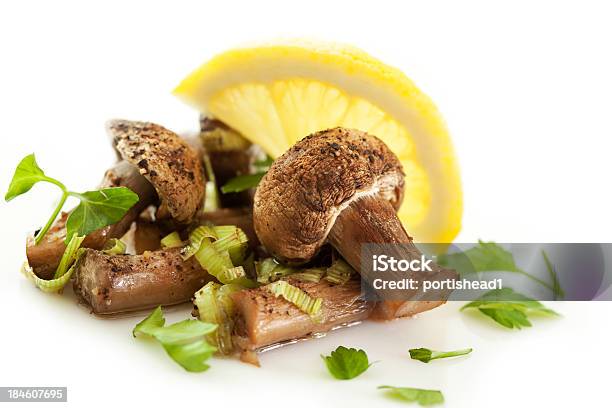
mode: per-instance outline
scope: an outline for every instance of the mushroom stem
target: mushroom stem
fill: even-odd
[[[418,248],[413,244],[412,239],[405,230],[397,216],[393,205],[388,201],[376,196],[367,196],[353,202],[339,214],[328,236],[329,242],[355,270],[361,271],[362,244],[403,244],[401,245],[390,245],[384,254],[400,259],[412,260],[421,258],[422,254]],[[445,300],[436,300],[422,301],[412,300],[404,301],[388,300],[379,302],[372,318],[387,319],[410,316],[423,311],[431,309],[445,302]],[[451,278],[455,272],[442,269],[438,265],[431,263],[434,273],[446,275]],[[398,273],[398,279],[405,278],[405,274]],[[367,275],[366,279],[372,277]]]
[[[353,202],[339,214],[328,236],[329,241],[352,267],[360,271],[361,263],[361,245],[369,243],[378,244],[407,244],[408,251],[405,255],[407,259],[419,258],[422,254],[412,243],[412,239],[406,232],[396,214],[395,210],[390,202],[375,196],[367,196]]]

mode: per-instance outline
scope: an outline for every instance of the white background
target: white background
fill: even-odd
[[[351,43],[404,70],[435,101],[446,118],[459,156],[465,193],[464,228],[458,240],[490,239],[502,242],[607,242],[612,231],[610,180],[612,84],[612,10],[603,2],[532,2],[284,1],[130,3],[107,1],[94,5],[83,2],[3,2],[0,9],[0,187],[6,189],[16,163],[26,154],[35,152],[41,167],[76,191],[94,188],[114,157],[103,128],[105,120],[116,117],[155,121],[180,132],[197,129],[197,114],[169,94],[183,76],[216,52],[241,43],[278,37],[310,37]],[[230,406],[241,404],[276,406],[402,406],[374,389],[383,384],[442,389],[449,407],[562,405],[566,406],[605,405],[608,399],[612,305],[604,303],[559,303],[552,306],[565,316],[553,321],[536,321],[533,328],[517,332],[506,331],[470,314],[457,312],[461,304],[451,304],[408,321],[358,326],[312,341],[263,355],[260,370],[236,361],[215,359],[206,374],[187,374],[171,362],[155,344],[133,340],[129,332],[139,317],[111,321],[97,319],[75,306],[73,298],[43,295],[17,273],[24,256],[24,235],[45,221],[57,197],[53,186],[39,186],[26,196],[1,206],[2,231],[0,385],[68,385],[70,406],[124,404]],[[363,347],[377,363],[364,375],[347,383],[332,380],[318,357],[341,345]],[[410,347],[448,349],[469,347],[476,349],[471,357],[426,365],[407,358]],[[186,306],[169,314],[171,321],[183,319],[189,313]]]

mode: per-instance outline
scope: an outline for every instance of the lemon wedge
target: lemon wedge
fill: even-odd
[[[434,104],[400,70],[386,65],[354,47],[334,44],[291,41],[234,49],[218,55],[201,66],[183,80],[174,91],[176,95],[194,107],[223,121],[276,158],[303,137],[316,131],[338,126],[363,130],[382,139],[402,161],[406,175],[406,188],[404,202],[398,214],[409,234],[421,242],[452,242],[461,227],[462,205],[461,185],[456,156],[444,122]]]

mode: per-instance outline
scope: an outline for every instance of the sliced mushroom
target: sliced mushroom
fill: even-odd
[[[200,157],[195,149],[191,146],[178,135],[159,125],[152,123],[121,120],[113,120],[108,123],[107,128],[113,139],[116,150],[123,159],[138,167],[141,174],[148,179],[155,188],[161,201],[158,217],[163,218],[166,212],[178,223],[187,224],[193,219],[203,204],[205,178]]]
[[[120,221],[112,225],[104,227],[89,234],[81,245],[88,248],[101,249],[109,238],[118,238],[124,235],[132,223],[145,208],[156,200],[157,196],[151,184],[141,175],[136,167],[125,161],[121,161],[106,172],[100,188],[124,186],[128,188],[139,196],[139,201],[125,215]],[[66,235],[66,223],[69,213],[64,212],[44,237],[39,244],[35,244],[33,237],[29,237],[27,242],[26,251],[28,262],[38,277],[45,279],[52,279],[66,246],[64,242]]]
[[[334,285],[323,280],[317,283],[309,282],[300,282],[290,279],[286,279],[293,285],[298,287],[312,297],[323,299],[320,320],[314,320],[295,306],[281,298],[277,298],[264,287],[239,291],[231,295],[237,310],[235,343],[243,350],[256,350],[326,332],[336,328],[367,319],[372,311],[373,305],[361,299],[360,280],[352,280],[343,285]]]
[[[404,186],[404,175],[400,161],[381,140],[362,131],[339,128],[335,128],[313,134],[303,139],[276,160],[259,185],[254,199],[254,227],[260,241],[275,258],[288,263],[304,263],[311,259],[325,242],[329,242],[355,270],[361,271],[361,245],[367,243],[398,243],[399,259],[418,259],[421,255],[397,217],[396,212],[402,202]],[[412,301],[402,302],[380,302],[378,315],[381,319],[407,316],[426,308],[434,307],[444,301],[414,305]],[[445,270],[433,264],[433,273],[454,276],[454,272]]]
[[[144,253],[140,255],[110,255],[97,250],[87,249],[77,262],[75,273],[74,292],[91,306],[93,312],[97,314],[111,314],[146,309],[160,305],[170,305],[189,301],[193,294],[209,280],[210,276],[193,257],[184,262],[181,257],[179,247]]]

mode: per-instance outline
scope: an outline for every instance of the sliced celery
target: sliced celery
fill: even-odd
[[[118,239],[114,238],[108,240],[104,246],[102,250],[102,252],[103,252],[110,255],[116,255],[125,254],[126,248],[126,244],[122,241]]]
[[[257,277],[257,281],[260,283],[265,284],[276,281],[281,278],[292,274],[299,271],[296,269],[285,266],[278,263],[272,258],[266,258],[259,262],[255,262],[255,265]]]
[[[309,282],[318,283],[325,274],[326,272],[325,268],[309,268],[297,273],[295,273],[290,275],[291,278],[303,282]]]
[[[205,238],[211,238],[216,239],[219,237],[211,226],[202,225],[198,227],[191,232],[189,236],[189,244],[183,248],[181,256],[182,256],[183,260],[187,260],[192,256],[199,250],[202,243]]]
[[[64,251],[54,275],[54,279],[57,279],[63,276],[67,271],[71,264],[75,261],[76,257],[77,251],[85,237],[83,236],[78,236],[75,234],[73,234]]]
[[[203,212],[209,212],[217,210],[220,208],[220,201],[214,173],[210,159],[208,155],[204,153],[203,158],[208,181],[205,184],[205,198],[203,208]]]
[[[320,319],[320,314],[322,307],[322,298],[314,298],[308,295],[307,293],[283,280],[281,280],[268,284],[266,288],[277,297],[281,296],[286,300],[290,302],[312,318],[316,320]]]
[[[220,352],[224,354],[230,354],[233,350],[233,345],[231,336],[233,329],[233,303],[230,297],[232,287],[222,291],[223,286],[214,282],[210,282],[194,294],[195,298],[194,303],[198,310],[199,318],[202,322],[212,323],[217,325],[217,330],[207,336],[208,341],[215,345]]]
[[[349,281],[354,270],[343,259],[337,258],[333,263],[327,270],[324,279],[331,283],[339,285],[343,285]]]
[[[180,247],[184,244],[180,237],[178,233],[178,232],[175,231],[167,235],[163,238],[161,240],[161,244],[162,248],[171,248]]]

